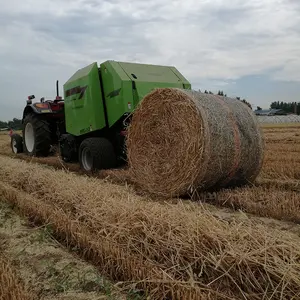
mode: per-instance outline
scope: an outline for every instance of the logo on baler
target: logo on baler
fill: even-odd
[[[69,97],[70,96],[79,94],[79,95],[78,99],[75,100],[77,100],[81,99],[83,97],[88,86],[82,86],[84,87],[77,86],[75,87],[70,89],[65,92],[65,97]]]
[[[108,94],[107,95],[108,98],[112,98],[118,96],[120,94],[121,88],[118,89],[113,91]]]

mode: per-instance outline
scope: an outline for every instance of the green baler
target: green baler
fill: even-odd
[[[27,105],[24,110],[23,117],[23,140],[21,145],[20,137],[15,134],[12,138],[12,148],[15,153],[25,151],[28,155],[43,156],[48,156],[52,145],[59,144],[60,154],[65,161],[78,161],[83,169],[88,171],[111,168],[115,167],[126,160],[126,151],[124,145],[126,133],[126,128],[129,124],[131,114],[143,97],[156,88],[171,87],[185,89],[191,89],[191,85],[187,80],[175,67],[133,63],[119,62],[110,60],[103,62],[99,68],[96,62],[89,65],[77,71],[63,86],[64,94],[64,100],[58,96],[58,86],[56,100],[45,101],[42,97],[40,103],[32,103],[33,96],[28,97]]]

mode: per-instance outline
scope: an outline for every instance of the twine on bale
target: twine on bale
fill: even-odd
[[[137,185],[147,192],[157,195],[169,197],[187,195],[190,191],[241,185],[254,182],[261,169],[263,160],[264,144],[262,133],[255,116],[249,107],[239,100],[215,95],[205,94],[200,92],[169,88],[161,88],[155,90],[144,97],[133,114],[131,124],[128,131],[127,142],[128,162],[131,176]]]

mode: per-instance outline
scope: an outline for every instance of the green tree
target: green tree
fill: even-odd
[[[280,101],[282,102],[277,101],[270,103],[270,108],[273,109],[281,109],[285,111],[287,113],[295,113],[299,115],[300,113],[300,102],[286,102]]]
[[[0,128],[10,128],[14,130],[18,130],[22,129],[22,120],[16,118],[12,118],[14,119],[7,122],[0,121]]]
[[[7,128],[8,126],[7,122],[0,121],[0,128]]]
[[[240,100],[247,105],[251,110],[252,108],[252,107],[250,103],[245,100],[247,99],[242,99],[244,100]]]

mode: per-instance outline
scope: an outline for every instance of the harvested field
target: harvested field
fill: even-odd
[[[0,158],[1,195],[14,203],[33,219],[51,223],[58,236],[82,249],[84,255],[93,261],[115,280],[140,282],[138,287],[148,291],[154,299],[162,299],[166,297],[173,299],[181,299],[189,295],[189,299],[261,299],[263,294],[267,298],[279,299],[283,293],[285,300],[300,294],[300,283],[296,274],[300,271],[300,240],[297,235],[291,234],[262,225],[249,222],[224,222],[213,216],[205,209],[193,203],[183,204],[179,202],[175,205],[158,202],[154,203],[149,199],[136,196],[130,189],[102,182],[97,179],[87,178],[45,168],[10,159]]]
[[[0,205],[0,300],[39,300],[85,300],[112,299],[116,300],[135,299],[127,297],[116,287],[115,287],[99,273],[95,267],[81,260],[76,254],[75,249],[68,251],[64,248],[53,238],[51,226],[48,223],[33,229],[29,221],[17,215],[8,204],[4,202],[2,197]]]
[[[225,189],[215,193],[207,193],[195,194],[192,202],[187,199],[153,199],[146,195],[139,195],[140,191],[133,186],[126,170],[113,170],[99,173],[98,178],[76,175],[66,169],[76,172],[80,169],[75,165],[62,163],[55,157],[22,161],[23,157],[17,160],[10,153],[8,136],[0,136],[0,196],[6,199],[37,224],[50,224],[55,236],[70,249],[74,246],[83,258],[92,262],[104,274],[124,288],[131,286],[146,292],[154,299],[300,299],[300,283],[298,274],[300,270],[300,192],[299,160],[300,148],[297,134],[300,133],[300,126],[284,127],[263,127],[266,139],[266,152],[262,170],[258,179],[253,186],[233,189]]]
[[[300,224],[300,182],[289,182],[281,183],[283,182],[276,183],[268,181],[262,181],[258,186],[250,188],[239,188],[232,190],[227,190],[216,193],[207,195],[204,193],[195,198],[199,201],[206,201],[212,204],[229,207],[235,210],[240,210],[260,216],[275,218],[281,220],[292,221]]]
[[[37,299],[35,295],[29,292],[20,278],[19,278],[15,269],[1,251],[0,252],[0,299],[7,300],[30,300]]]

